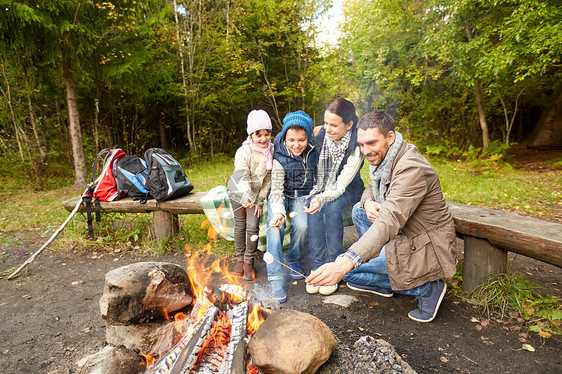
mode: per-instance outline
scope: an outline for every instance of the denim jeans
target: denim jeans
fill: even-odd
[[[385,252],[385,247],[383,247],[378,257],[372,259],[364,263],[357,268],[350,271],[343,278],[344,281],[362,285],[367,285],[379,287],[396,293],[418,297],[425,295],[430,289],[429,283],[407,290],[392,290],[387,270]],[[358,234],[360,238],[369,228],[373,224],[367,217],[366,213],[359,202],[353,207],[352,218]]]
[[[286,224],[285,222],[281,228],[270,228],[267,232],[267,252],[271,253],[276,260],[289,264],[298,263],[301,259],[301,252],[306,251],[306,247],[308,243],[308,225],[307,214],[302,213],[307,202],[307,198],[301,198],[293,199],[285,198],[285,206],[287,218],[291,223],[290,240],[288,252],[283,258],[283,243]],[[282,280],[285,268],[275,260],[272,264],[267,264],[267,270],[268,280]],[[268,227],[273,215],[268,201],[268,219],[267,217]],[[294,212],[299,213],[292,219],[288,217],[289,213]]]
[[[335,261],[336,257],[343,252],[343,239],[344,229],[343,214],[348,214],[353,204],[351,193],[347,191],[334,201],[324,203],[320,211],[308,216],[310,251],[309,260],[311,269],[315,270],[325,263]]]

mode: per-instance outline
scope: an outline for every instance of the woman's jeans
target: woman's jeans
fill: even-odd
[[[288,251],[283,258],[283,243],[286,224],[285,222],[281,228],[270,228],[267,232],[267,252],[271,253],[276,260],[289,264],[298,263],[301,259],[301,252],[306,251],[306,247],[308,243],[308,222],[306,213],[302,213],[308,200],[304,197],[293,199],[285,197],[285,206],[287,218],[291,222],[290,241]],[[266,265],[267,269],[268,280],[282,280],[284,277],[284,266],[276,261]],[[268,201],[268,227],[273,215]],[[298,214],[293,218],[288,218],[289,214],[294,211]]]
[[[309,260],[311,269],[315,270],[325,263],[335,261],[336,257],[343,252],[343,239],[344,229],[343,214],[349,215],[354,202],[358,197],[352,195],[358,195],[346,190],[346,192],[333,201],[324,203],[320,211],[308,216],[310,251]]]
[[[234,214],[234,233],[235,249],[237,261],[242,261],[246,263],[253,264],[257,253],[258,240],[252,241],[249,239],[254,235],[259,235],[259,219],[261,218],[255,216],[256,208],[245,208],[234,200],[230,199],[230,203]]]
[[[343,278],[344,281],[360,285],[373,286],[391,291],[396,293],[418,297],[422,296],[429,291],[429,282],[409,290],[392,290],[387,270],[385,254],[385,247],[383,247],[378,257],[372,259],[347,273]],[[359,202],[353,206],[352,218],[359,237],[362,237],[372,224],[367,217],[366,213]]]

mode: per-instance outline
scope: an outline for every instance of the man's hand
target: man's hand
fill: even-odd
[[[315,271],[312,272],[310,276],[306,278],[306,283],[316,286],[322,286],[333,285],[339,283],[346,273],[353,269],[353,264],[350,259],[346,257],[342,257],[333,262],[328,263],[323,265]]]
[[[369,220],[369,221],[374,222],[379,215],[378,211],[380,210],[381,206],[382,205],[370,199],[365,201],[364,205],[364,209],[366,213]]]
[[[316,197],[312,199],[312,200],[309,207],[304,207],[304,212],[308,213],[309,214],[314,214],[320,210],[322,206],[322,204],[319,198],[317,197]]]
[[[286,218],[285,217],[282,213],[278,213],[274,215],[270,222],[269,226],[271,227],[275,227],[280,229],[285,222]]]

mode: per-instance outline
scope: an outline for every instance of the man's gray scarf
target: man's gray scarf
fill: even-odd
[[[375,201],[381,204],[385,201],[384,193],[386,183],[391,172],[391,168],[394,160],[403,142],[403,138],[401,133],[395,131],[396,136],[394,141],[387,152],[383,160],[379,165],[375,166],[370,165],[369,172],[371,179],[371,184]]]
[[[336,181],[338,173],[338,170],[343,159],[351,138],[352,129],[349,129],[339,142],[330,140],[327,135],[325,135],[321,152],[319,157],[317,177],[318,176],[317,182],[310,194],[319,193],[323,192],[333,187]]]

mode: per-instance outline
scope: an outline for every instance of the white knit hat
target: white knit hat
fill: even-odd
[[[261,110],[252,110],[249,114],[247,120],[247,130],[248,136],[255,132],[264,129],[271,131],[272,129],[272,125],[271,120],[268,114],[264,110],[260,109]]]

